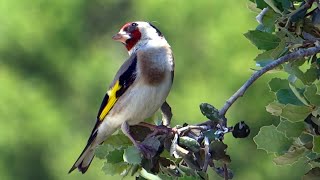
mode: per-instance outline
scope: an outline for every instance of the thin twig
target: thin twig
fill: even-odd
[[[224,117],[226,113],[231,106],[239,97],[243,96],[246,90],[261,76],[268,71],[286,62],[309,56],[311,56],[319,52],[320,52],[320,47],[317,43],[315,47],[314,47],[303,49],[298,50],[294,52],[288,54],[277,59],[271,63],[267,65],[261,69],[257,71],[239,88],[226,102],[219,112],[219,116],[220,115]]]

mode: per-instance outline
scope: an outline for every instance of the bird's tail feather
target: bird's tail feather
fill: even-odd
[[[77,160],[71,168],[68,173],[70,173],[77,168],[78,168],[78,170],[84,174],[86,172],[90,165],[94,157],[94,154],[95,148],[98,144],[95,141],[97,134],[98,133],[94,133],[89,139],[86,146],[82,152]]]

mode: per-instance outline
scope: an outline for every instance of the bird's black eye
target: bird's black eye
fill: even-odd
[[[134,27],[138,26],[138,24],[136,23],[132,23],[131,26]]]

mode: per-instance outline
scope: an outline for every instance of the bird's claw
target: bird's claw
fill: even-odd
[[[155,149],[150,146],[143,144],[139,144],[138,147],[139,151],[142,153],[145,158],[149,159],[153,158],[156,154],[157,152]]]

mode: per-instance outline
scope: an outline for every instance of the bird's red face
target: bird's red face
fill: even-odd
[[[138,26],[138,23],[134,22],[129,22],[131,23],[126,23],[120,30],[117,34],[112,37],[113,39],[114,40],[119,41],[123,43],[129,52],[133,48],[141,38],[141,33]]]

